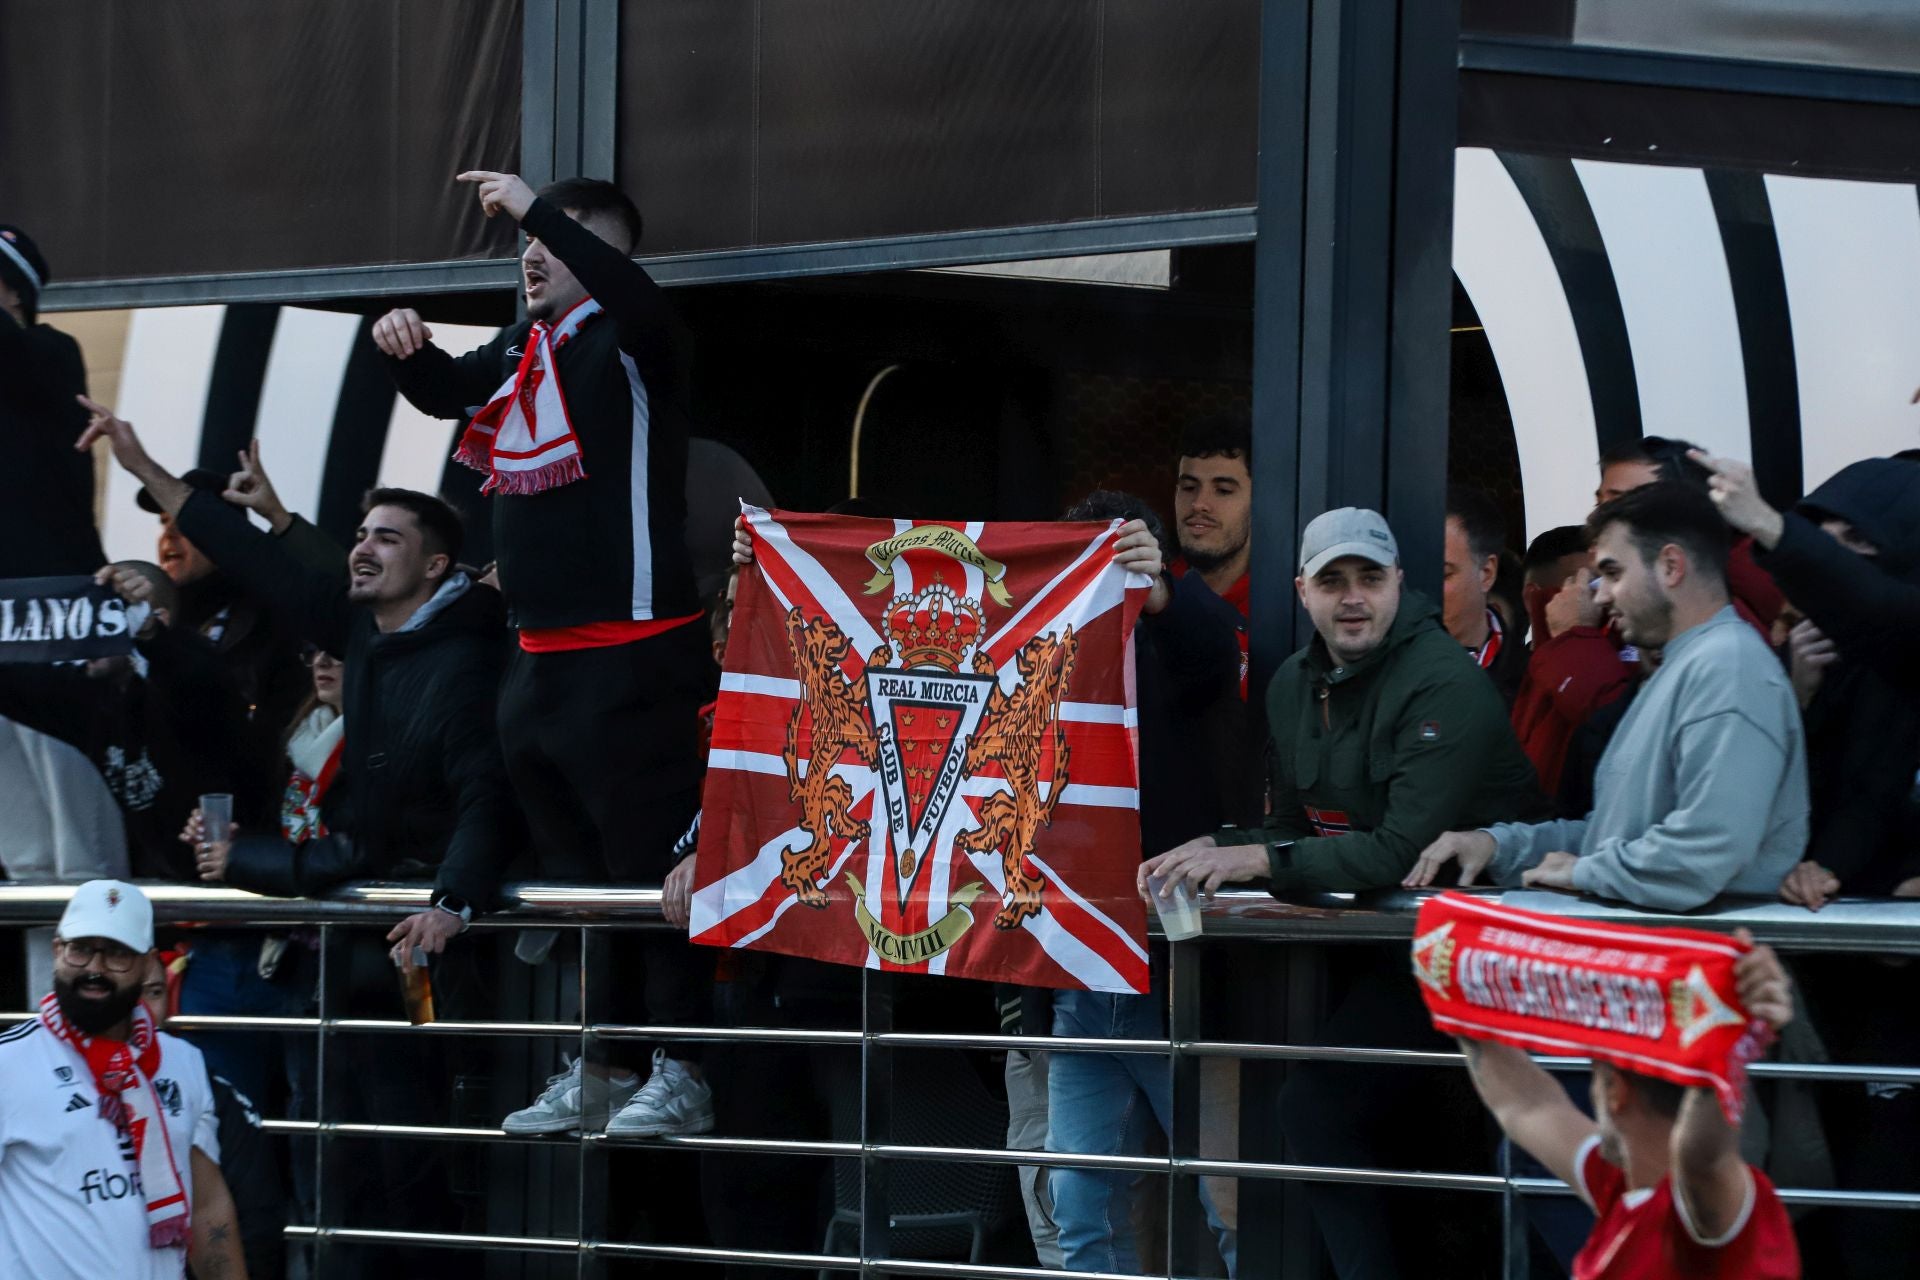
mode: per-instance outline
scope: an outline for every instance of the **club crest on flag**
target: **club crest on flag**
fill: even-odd
[[[757,570],[741,578],[715,726],[691,916],[695,942],[776,950],[844,963],[1112,991],[1145,990],[1144,915],[1131,888],[1138,861],[1137,776],[1127,645],[1144,590],[1112,563],[1113,526],[941,524],[749,511]]]
[[[1010,930],[1042,910],[1046,883],[1027,863],[1038,830],[1049,822],[1067,781],[1070,752],[1057,717],[1073,675],[1075,640],[1070,623],[1058,634],[1033,637],[1017,654],[1012,692],[1003,690],[993,658],[979,647],[985,623],[978,601],[962,598],[938,578],[917,593],[893,597],[883,615],[885,642],[867,657],[862,689],[837,670],[851,646],[832,622],[790,609],[786,621],[789,646],[805,695],[793,710],[783,756],[808,842],[783,851],[783,879],[804,905],[824,909],[830,898],[820,882],[834,835],[864,839],[871,827],[849,813],[850,789],[830,772],[833,763],[848,749],[878,770],[880,801],[889,839],[891,892],[904,910],[938,843],[1000,858],[1007,890],[994,927]],[[971,904],[985,886],[976,880],[953,889],[954,906],[930,926],[904,935],[889,928],[864,906],[865,886],[848,870],[858,924],[877,953],[891,960],[926,961],[951,948],[973,923]],[[982,808],[980,827],[963,833],[951,831],[945,819],[961,782],[989,762],[1001,765],[1011,789],[995,793]],[[804,767],[797,747],[803,720],[812,722],[812,748]],[[1050,782],[1040,781],[1044,755]]]

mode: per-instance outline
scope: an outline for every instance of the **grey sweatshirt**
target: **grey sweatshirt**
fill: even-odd
[[[1692,910],[1722,893],[1771,896],[1803,855],[1808,837],[1809,807],[1804,741],[1798,707],[1782,665],[1749,625],[1729,606],[1667,644],[1662,664],[1640,690],[1596,768],[1594,809],[1585,819],[1491,826],[1498,847],[1490,868],[1496,883],[1513,886],[1550,851],[1576,852],[1573,883],[1578,890],[1659,910]]]

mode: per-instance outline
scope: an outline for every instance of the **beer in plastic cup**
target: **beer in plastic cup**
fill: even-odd
[[[1161,895],[1166,883],[1162,876],[1153,875],[1148,878],[1149,895],[1159,917],[1165,937],[1171,942],[1198,937],[1202,931],[1202,919],[1198,904],[1184,879],[1177,883],[1170,896]]]
[[[424,948],[414,945],[408,951],[404,959],[395,959],[399,970],[401,991],[409,1022],[416,1027],[435,1022],[435,1016],[427,954]]]
[[[230,840],[233,811],[233,796],[227,792],[201,795],[198,802],[202,820],[202,840],[206,843],[218,843]]]

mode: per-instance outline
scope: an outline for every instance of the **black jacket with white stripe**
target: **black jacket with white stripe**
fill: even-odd
[[[531,628],[684,617],[700,611],[684,534],[688,426],[672,350],[674,319],[664,293],[643,268],[554,206],[536,198],[523,219],[522,228],[565,263],[604,311],[584,324],[556,353],[561,387],[579,444],[585,478],[531,495],[494,494],[495,541],[501,583],[516,626]],[[485,405],[516,369],[531,325],[522,321],[466,356],[453,357],[432,344],[403,360],[388,359],[397,387],[415,407],[434,417],[466,420]]]

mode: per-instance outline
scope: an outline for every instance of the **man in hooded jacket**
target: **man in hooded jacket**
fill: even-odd
[[[1495,686],[1441,625],[1438,606],[1404,586],[1395,536],[1377,512],[1344,507],[1316,518],[1303,533],[1297,590],[1318,634],[1277,671],[1266,692],[1272,761],[1270,814],[1262,826],[1199,837],[1143,863],[1139,880],[1143,897],[1150,874],[1204,893],[1234,881],[1264,882],[1275,894],[1397,887],[1429,840],[1472,813],[1490,821],[1532,821],[1549,813]],[[1279,1100],[1289,1159],[1322,1166],[1404,1167],[1444,1150],[1467,1162],[1487,1147],[1474,1100],[1439,1075],[1425,1082],[1398,1066],[1297,1064]],[[1475,1256],[1455,1234],[1490,1233],[1493,1223],[1470,1202],[1418,1214],[1377,1188],[1314,1183],[1308,1200],[1341,1280],[1444,1274],[1447,1261]],[[1334,994],[1323,1042],[1348,1046],[1443,1049],[1400,959],[1359,950],[1331,965]]]

